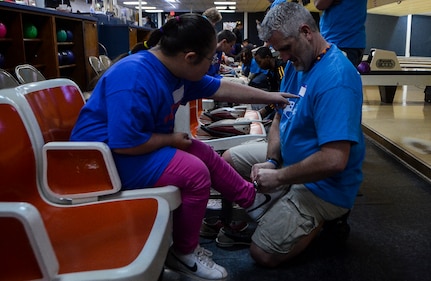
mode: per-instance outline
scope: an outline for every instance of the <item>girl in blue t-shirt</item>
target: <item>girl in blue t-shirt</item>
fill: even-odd
[[[199,246],[199,231],[206,209],[211,187],[217,190],[228,200],[236,203],[250,211],[250,216],[257,218],[269,203],[260,208],[255,208],[265,202],[269,195],[257,193],[253,184],[243,179],[209,146],[200,141],[190,138],[186,133],[174,132],[175,114],[180,104],[184,104],[191,100],[207,97],[217,100],[239,103],[265,103],[286,104],[287,94],[276,93],[272,94],[244,85],[218,79],[205,75],[212,61],[216,46],[216,35],[213,26],[202,16],[195,14],[184,14],[168,21],[162,28],[154,30],[148,40],[141,45],[145,50],[134,50],[134,54],[124,57],[112,65],[100,78],[90,98],[82,110],[72,133],[71,141],[103,141],[111,148],[122,183],[122,190],[172,185],[177,186],[181,190],[182,204],[173,214],[173,243],[166,261],[167,266],[184,273],[206,279],[221,279],[227,276],[226,270],[212,261],[210,253]]]

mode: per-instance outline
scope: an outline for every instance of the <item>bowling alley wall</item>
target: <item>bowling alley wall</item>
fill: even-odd
[[[411,56],[418,56],[431,57],[431,16],[426,16],[414,15],[410,18],[406,16],[399,17],[382,15],[368,14],[366,24],[366,52],[367,54],[370,48],[376,48],[394,51],[399,56],[405,56],[409,54]],[[408,31],[411,35],[410,40],[406,43]],[[411,20],[411,28],[409,31],[409,22]]]
[[[366,49],[365,53],[368,53],[370,48],[379,48],[393,51],[400,56],[405,56],[407,51],[410,56],[422,56],[431,57],[431,16],[414,15],[410,17],[406,16],[401,17],[372,14],[368,14],[366,24]],[[258,39],[255,21],[260,20],[264,17],[264,13],[248,13],[246,18],[244,18],[244,13],[236,13],[232,14],[223,14],[223,21],[216,25],[216,29],[221,30],[224,21],[230,21],[234,22],[240,20],[245,23],[244,34],[244,38],[248,38],[252,43],[258,45],[264,43]],[[406,41],[409,28],[409,21],[411,21],[411,27],[410,32],[411,38],[408,43]],[[319,21],[319,13],[312,13],[316,21]],[[409,46],[407,49],[406,44]]]

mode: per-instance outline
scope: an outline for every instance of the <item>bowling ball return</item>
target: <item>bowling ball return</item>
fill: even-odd
[[[363,86],[378,86],[382,103],[392,103],[398,86],[405,85],[420,85],[427,86],[431,84],[431,69],[423,68],[402,68],[396,55],[395,52],[385,50],[373,49],[370,52],[370,56],[368,60],[370,64],[370,71],[367,73],[362,73],[361,76]]]

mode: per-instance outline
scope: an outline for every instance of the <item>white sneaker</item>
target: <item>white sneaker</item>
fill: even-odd
[[[283,187],[279,188],[274,192],[270,193],[256,193],[255,201],[254,202],[251,206],[246,209],[246,212],[253,220],[258,221],[271,206],[280,198],[288,192],[289,188]]]
[[[182,273],[194,279],[199,280],[223,280],[228,276],[227,272],[225,268],[215,263],[211,258],[212,252],[203,248],[198,245],[198,246],[193,253],[185,255],[176,254],[172,248],[169,250],[165,265],[173,270],[174,270]]]

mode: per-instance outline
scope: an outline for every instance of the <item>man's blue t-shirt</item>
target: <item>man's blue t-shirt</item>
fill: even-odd
[[[281,86],[281,91],[297,94],[301,98],[289,98],[290,104],[283,110],[280,125],[281,150],[284,166],[292,165],[319,151],[321,146],[327,143],[337,141],[348,141],[352,143],[348,162],[345,170],[330,177],[316,182],[305,183],[305,186],[320,198],[335,205],[346,208],[352,207],[362,181],[362,163],[365,152],[364,140],[361,125],[363,96],[360,75],[350,62],[334,44],[326,54],[307,72],[297,72],[289,61],[286,67],[284,80]]]
[[[111,149],[135,147],[148,141],[153,133],[169,134],[173,132],[175,114],[179,105],[195,99],[212,96],[220,86],[220,80],[207,76],[197,82],[192,82],[175,77],[150,51],[142,51],[122,59],[109,68],[96,85],[91,97],[81,111],[71,137],[71,141],[98,141],[107,143]],[[163,147],[150,153],[141,155],[124,155],[113,153],[114,158],[122,183],[123,189],[141,188],[154,185],[171,160],[176,151],[174,147]]]
[[[329,42],[335,44],[340,48],[358,48],[362,49],[366,47],[366,37],[365,24],[367,13],[367,0],[343,0],[338,4],[334,4],[324,11],[320,20],[320,30],[323,37]]]

